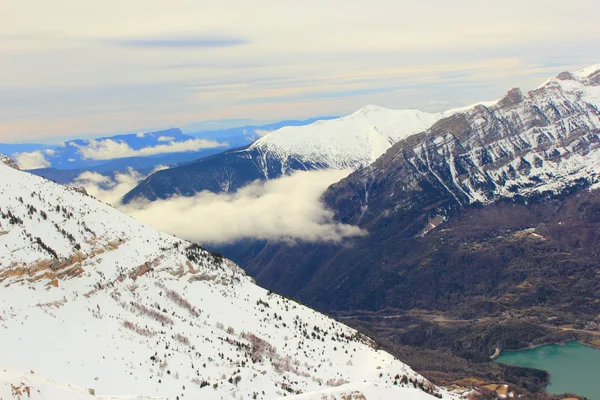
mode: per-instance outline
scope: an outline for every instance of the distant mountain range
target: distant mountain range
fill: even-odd
[[[221,128],[212,130],[207,127],[211,125],[201,124],[193,124],[185,126],[181,128],[182,132],[188,135],[201,138],[223,140],[233,141],[233,147],[240,147],[247,144],[250,141],[254,141],[272,131],[289,126],[302,126],[311,124],[317,121],[328,120],[338,118],[331,116],[325,116],[321,117],[316,117],[303,120],[286,120],[273,123],[256,125],[242,124],[229,128]]]
[[[76,190],[18,170],[9,158],[0,156],[0,311],[0,398],[34,398],[45,400],[70,399],[204,399],[241,398],[246,399],[311,398],[360,398],[423,400],[436,398],[455,399],[460,397],[437,387],[386,352],[379,350],[371,339],[344,325],[290,300],[260,288],[233,263],[196,245],[159,232]]]
[[[195,125],[185,127],[188,134],[177,128],[147,133],[127,134],[103,137],[95,139],[79,139],[67,141],[59,145],[27,144],[0,144],[0,151],[15,158],[22,168],[37,175],[62,183],[69,183],[83,172],[89,171],[107,175],[132,169],[140,172],[147,173],[160,166],[176,166],[233,148],[246,146],[267,133],[285,126],[300,126],[312,123],[319,119],[329,119],[334,117],[324,117],[305,120],[289,120],[258,126],[253,125],[199,132],[192,131]]]
[[[125,196],[124,203],[140,197],[152,200],[169,197],[174,194],[189,196],[204,190],[215,192],[232,192],[252,181],[274,179],[295,170],[309,170],[329,168],[342,169],[355,169],[369,165],[388,150],[393,144],[409,136],[424,130],[440,119],[460,111],[455,109],[444,113],[430,114],[414,110],[392,110],[374,106],[367,106],[352,114],[341,118],[317,121],[307,126],[288,126],[272,131],[245,148],[235,149],[196,161],[177,168],[158,172],[150,176],[137,187]]]
[[[54,181],[58,183],[65,184],[72,183],[74,179],[86,171],[95,172],[107,176],[114,175],[114,173],[126,171],[130,168],[143,174],[149,173],[154,169],[160,166],[170,166],[182,164],[222,151],[217,148],[196,152],[187,152],[145,157],[131,157],[113,160],[108,161],[96,166],[85,167],[69,169],[45,168],[30,170],[28,172]]]
[[[229,147],[228,143],[209,142],[205,143],[198,142],[197,138],[183,134],[178,128],[154,132],[111,136],[89,140],[79,139],[68,141],[55,146],[7,144],[0,144],[0,150],[11,156],[26,170],[49,168],[61,170],[68,170],[94,168],[99,171],[118,170],[125,170],[128,166],[136,167],[136,163],[146,164],[146,169],[157,164],[150,159],[157,157],[162,157],[164,161],[170,161],[167,155],[175,153],[192,153],[185,156],[184,160],[190,160],[201,156],[207,152],[217,152]],[[111,165],[103,166],[110,161]]]
[[[53,148],[54,146],[43,144],[24,143],[20,143],[8,144],[0,143],[0,154],[5,154],[8,156],[13,156],[18,153],[26,152],[30,152],[47,149],[48,148]]]

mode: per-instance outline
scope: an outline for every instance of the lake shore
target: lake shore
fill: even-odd
[[[566,333],[568,332],[576,334],[571,338],[565,338],[565,340],[551,340],[537,344],[530,344],[526,347],[508,350],[496,348],[494,354],[489,359],[494,360],[501,356],[505,352],[516,352],[534,349],[550,345],[564,346],[568,343],[576,341],[585,346],[594,348],[600,350],[600,332],[596,335],[586,332],[578,332],[570,330],[564,330],[561,332]]]
[[[551,394],[576,393],[581,396],[585,396],[590,399],[597,399],[597,388],[594,383],[597,379],[596,371],[600,361],[600,353],[597,347],[585,343],[581,340],[574,340],[564,343],[555,343],[544,346],[538,345],[518,351],[505,351],[494,361],[499,363],[537,369],[550,373],[551,379],[546,389]]]
[[[551,345],[564,346],[570,342],[581,342],[577,338],[572,340],[564,341],[552,341],[546,342],[539,344],[531,344],[528,346],[523,348],[506,350],[502,349],[496,349],[497,351],[490,357],[493,361],[502,355],[502,354],[507,353],[512,353],[524,351],[531,350]],[[585,343],[581,343],[582,345],[586,345]],[[593,348],[594,346],[589,345]]]
[[[584,340],[586,339],[577,340],[582,344],[582,345],[594,348],[600,350],[600,339],[593,339],[592,341]]]

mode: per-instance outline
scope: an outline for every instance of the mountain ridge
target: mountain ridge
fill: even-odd
[[[427,128],[437,121],[462,109],[455,109],[440,113],[432,114],[416,110],[394,110],[372,105],[368,105],[353,113],[339,118],[317,121],[309,125],[297,127],[293,126],[284,127],[266,134],[247,147],[231,150],[172,170],[155,173],[142,182],[123,198],[125,204],[139,197],[150,200],[163,199],[175,195],[191,196],[196,193],[206,190],[217,193],[222,192],[232,192],[253,181],[274,179],[296,170],[308,170],[328,168],[341,169],[355,169],[367,166],[383,154],[396,142]]]
[[[334,186],[324,197],[326,203],[336,209],[336,188],[346,185],[353,187],[348,194],[354,193],[353,205],[337,206],[338,210],[349,207],[352,211],[338,212],[341,221],[355,223],[367,213],[365,188],[371,185],[387,186],[377,178],[386,179],[390,186],[395,186],[393,182],[410,180],[412,176],[427,177],[428,184],[450,194],[459,206],[476,202],[488,203],[504,197],[542,195],[546,192],[562,190],[582,179],[595,183],[600,169],[598,152],[600,127],[600,88],[597,82],[585,78],[564,81],[557,77],[548,81],[544,85],[525,94],[518,88],[512,89],[496,103],[490,106],[477,105],[469,110],[438,121],[428,131],[412,136],[397,144],[374,164],[355,173]],[[383,169],[392,170],[397,167],[403,168],[401,175],[394,178]],[[369,195],[369,202],[375,198]]]

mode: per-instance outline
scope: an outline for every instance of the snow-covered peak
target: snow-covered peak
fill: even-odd
[[[596,64],[582,69],[573,73],[575,75],[579,77],[588,78],[589,78],[594,75],[598,72],[600,71],[600,64]]]
[[[406,154],[415,154],[408,161],[412,167],[404,169],[403,157],[387,157],[388,164],[376,163],[377,175],[371,170],[364,171],[364,175],[369,174],[381,185],[387,175],[394,176],[394,181],[386,186],[399,185],[392,193],[400,199],[412,196],[403,192],[414,177],[413,166],[420,176],[434,176],[460,205],[477,202],[485,204],[505,197],[550,195],[559,194],[570,188],[581,186],[597,187],[600,180],[600,151],[597,143],[600,130],[600,86],[594,78],[584,78],[565,71],[536,89],[525,92],[518,88],[511,89],[498,101],[486,107],[476,106],[454,118],[441,120],[430,129],[420,142],[410,143],[401,149]],[[366,197],[376,202],[374,193],[369,193]],[[359,211],[360,207],[349,206],[348,209]],[[345,221],[352,220],[346,215],[342,215]],[[366,188],[370,185],[361,181]]]
[[[0,350],[0,398],[12,398],[16,390],[42,400],[93,398],[104,399],[271,399],[367,382],[365,389],[386,393],[384,399],[412,399],[433,398],[428,393],[440,393],[445,399],[455,397],[439,389],[389,354],[376,349],[372,341],[354,330],[310,309],[258,287],[232,262],[190,243],[159,232],[86,195],[0,163]]]
[[[478,105],[490,106],[496,102],[485,102],[436,113],[429,113],[413,109],[396,110],[373,105],[365,106],[355,112],[340,118],[316,122],[310,125],[298,127],[285,127],[270,133],[258,140],[249,147],[248,151],[261,151],[266,159],[272,158],[283,160],[283,165],[302,164],[308,169],[319,168],[356,169],[371,164],[382,155],[395,143],[415,134],[425,131],[438,121],[455,114],[467,111]]]
[[[350,115],[354,114],[362,116],[372,112],[389,112],[394,111],[394,110],[375,105],[371,104],[365,106]]]
[[[316,165],[322,168],[354,169],[370,164],[389,149],[394,143],[416,133],[424,131],[437,121],[445,116],[445,113],[432,114],[414,110],[396,110],[370,105],[344,117],[325,121],[319,121],[307,126],[299,127],[285,127],[270,133],[257,141],[249,148],[250,151],[258,149],[271,157],[288,160],[295,160],[306,165]]]
[[[565,101],[583,104],[588,104],[592,107],[597,107],[600,102],[600,65],[598,68],[592,67],[576,72],[563,72],[556,77],[548,80],[541,86],[524,94],[523,99],[530,103],[537,103],[545,105],[550,104],[560,104]],[[599,72],[590,72],[588,76],[582,75],[595,70]]]
[[[596,64],[577,71],[563,71],[556,76],[547,80],[541,85],[538,88],[564,83],[567,85],[580,84],[586,86],[596,86],[600,85],[600,64]]]

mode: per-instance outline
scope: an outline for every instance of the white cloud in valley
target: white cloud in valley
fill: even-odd
[[[120,172],[116,172],[113,177],[100,174],[100,173],[88,171],[84,172],[74,179],[73,186],[83,186],[89,194],[106,203],[114,206],[120,204],[122,197],[150,174],[160,170],[167,169],[167,166],[158,166],[149,174],[143,174],[130,168],[126,171]]]
[[[158,200],[153,202],[141,201],[119,208],[138,219],[151,225],[160,230],[183,238],[201,243],[227,243],[246,238],[278,240],[328,241],[336,242],[348,237],[365,234],[358,227],[335,222],[333,212],[327,209],[319,198],[327,187],[348,175],[351,171],[323,170],[321,171],[299,171],[275,180],[257,181],[246,186],[233,193],[223,193],[201,192],[192,197],[175,197],[165,200]]]
[[[140,149],[134,149],[125,142],[117,141],[110,139],[102,140],[91,140],[85,145],[74,144],[79,150],[79,152],[84,159],[99,160],[107,160],[130,157],[141,156],[146,156],[170,153],[196,151],[203,149],[222,147],[227,145],[227,143],[222,143],[215,140],[199,139],[194,139],[178,142],[170,142],[166,144],[145,147]]]
[[[18,153],[12,156],[20,169],[24,170],[28,170],[44,168],[49,167],[51,164],[45,157],[41,151],[36,151],[32,152],[28,152]]]
[[[133,170],[115,174],[114,179],[92,172],[80,174],[74,184],[85,187],[89,194],[124,211],[141,221],[149,224],[162,231],[190,240],[205,244],[230,243],[240,239],[249,238],[289,241],[299,240],[336,242],[345,238],[365,234],[357,227],[335,222],[333,212],[327,209],[319,198],[327,187],[348,175],[351,171],[328,170],[312,171],[298,171],[278,179],[254,182],[233,193],[223,193],[201,192],[192,197],[175,196],[169,199],[151,202],[144,200],[125,205],[120,203],[123,196],[137,185],[145,176]]]

